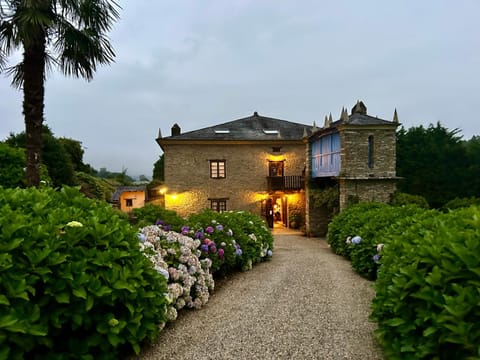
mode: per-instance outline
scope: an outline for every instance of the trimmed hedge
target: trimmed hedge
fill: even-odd
[[[404,227],[402,232],[393,235],[388,241],[382,251],[381,267],[375,285],[376,295],[372,305],[372,319],[378,322],[377,333],[388,359],[480,359],[480,207],[471,207],[454,211],[447,214],[431,213],[427,216],[423,216]]]
[[[59,192],[49,189],[0,189],[0,344],[0,359],[21,359],[25,358],[46,359],[72,358],[91,359],[115,359],[133,350],[138,354],[142,340],[155,338],[159,331],[159,325],[165,323],[166,299],[164,294],[167,290],[166,280],[154,269],[148,259],[141,253],[136,232],[108,204],[85,198],[76,188],[64,188]]]

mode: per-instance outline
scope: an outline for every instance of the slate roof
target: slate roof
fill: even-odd
[[[353,125],[397,125],[389,121],[363,114],[356,113],[349,115],[349,119],[348,122],[344,121],[345,120],[340,119],[336,121],[332,122],[331,126],[333,127],[337,127],[337,126],[346,124]]]
[[[277,140],[302,140],[306,131],[310,136],[312,127],[308,125],[259,115],[256,111],[253,115],[243,118],[193,131],[188,132],[178,135],[161,138],[156,141],[169,140],[229,140],[252,141]]]
[[[137,186],[121,186],[117,187],[115,191],[112,195],[112,202],[118,202],[122,193],[132,191],[132,192],[137,191],[146,191],[147,187],[144,185],[141,185]]]

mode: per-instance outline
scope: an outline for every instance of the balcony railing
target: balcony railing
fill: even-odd
[[[272,177],[268,176],[267,179],[268,191],[276,191],[295,190],[299,190],[304,189],[305,185],[305,181],[303,176],[278,176]]]

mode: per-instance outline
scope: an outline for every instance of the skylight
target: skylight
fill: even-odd
[[[265,130],[264,128],[263,132],[266,134],[277,134],[280,132],[277,130]]]
[[[229,134],[230,132],[230,130],[226,129],[217,129],[219,130],[214,130],[216,134]]]

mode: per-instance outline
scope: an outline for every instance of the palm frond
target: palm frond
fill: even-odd
[[[13,66],[7,67],[5,71],[7,75],[12,77],[12,81],[11,84],[14,88],[19,89],[21,89],[23,85],[24,76],[23,67],[23,61]]]

